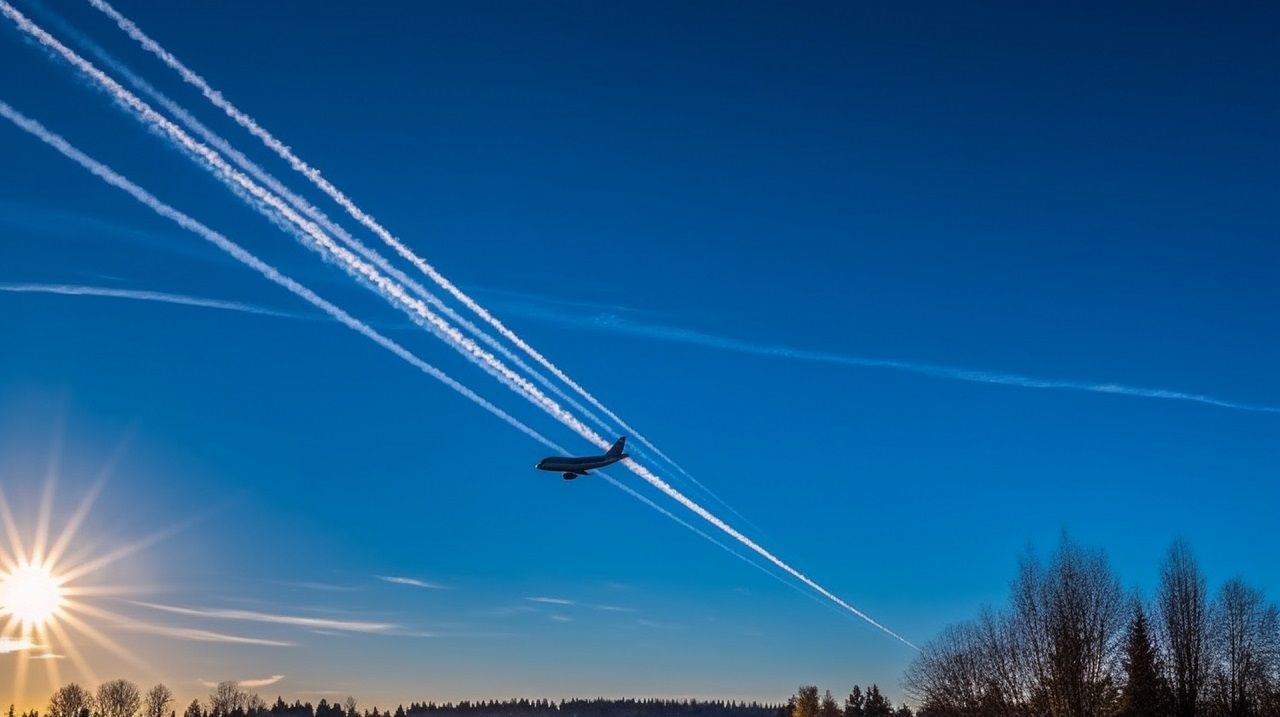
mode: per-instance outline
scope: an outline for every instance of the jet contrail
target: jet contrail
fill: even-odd
[[[274,223],[300,240],[303,244],[329,258],[336,258],[343,270],[398,306],[418,324],[446,342],[499,381],[556,417],[584,437],[597,435],[523,378],[430,310],[423,302],[407,294],[402,286],[390,280],[337,244],[313,222],[300,216],[291,206],[232,167],[215,151],[193,139],[183,130],[4,1],[0,0],[0,9],[23,31],[76,67],[109,93],[117,102],[134,113],[139,119],[166,135],[181,149],[210,168],[218,178]],[[474,302],[375,223],[391,242],[405,252],[443,287],[468,301]],[[735,510],[677,465],[671,464],[737,515]],[[495,323],[501,333],[507,329]],[[553,373],[559,369],[546,364]],[[484,312],[476,303],[473,309]],[[638,439],[650,446],[641,435]],[[512,340],[521,341],[512,334]]]
[[[292,208],[230,166],[214,151],[192,139],[185,132],[25,17],[4,0],[0,0],[0,10],[24,31],[77,67],[145,121],[166,134],[189,153],[202,159],[222,176],[239,186],[257,202],[270,207],[299,228],[298,238],[311,237],[318,248],[339,259],[348,273],[377,287],[384,296],[437,329],[456,350],[482,367],[487,366],[498,380],[601,449],[607,449],[610,443],[493,356],[428,309],[424,303],[406,294],[403,288],[338,245],[313,223],[299,216]],[[914,649],[915,645],[832,593],[756,543],[631,459],[623,462],[631,471],[750,549],[836,604]],[[430,373],[457,386],[513,425],[534,436],[533,431],[429,365],[414,357]],[[370,335],[412,355],[364,324],[358,324]],[[356,321],[343,312],[341,316],[350,321]],[[341,311],[324,301],[326,307]],[[308,292],[294,281],[293,286]],[[195,221],[179,213],[186,221]]]
[[[460,315],[433,294],[392,266],[380,255],[368,248],[304,199],[291,191],[275,178],[234,148],[229,142],[209,129],[182,107],[155,88],[91,40],[53,15],[54,22],[139,91],[164,108],[185,126],[308,218],[318,224],[344,244],[407,287],[488,347],[496,351],[597,426],[608,432],[615,430],[590,410],[562,390],[559,386],[528,364],[499,341]],[[693,484],[737,516],[755,527],[752,522],[655,447],[645,438],[563,376],[563,380],[613,418],[619,426],[634,433],[641,443],[651,448]],[[138,29],[107,4],[98,8],[116,19]],[[150,50],[149,42],[158,50],[163,50],[138,30],[140,41]],[[192,77],[202,83],[203,79],[191,72]],[[430,326],[423,326],[434,333],[438,330]],[[239,110],[233,117],[239,123]],[[250,117],[244,116],[245,121],[254,122]],[[643,449],[636,451],[644,457]],[[284,151],[290,151],[281,144]]]
[[[545,309],[521,309],[527,316],[561,325],[695,345],[748,354],[857,367],[897,370],[952,380],[1038,389],[1069,390],[1144,398],[1189,402],[1242,411],[1265,413],[1280,413],[1280,406],[1243,402],[1183,391],[1136,386],[1116,383],[1042,378],[1007,372],[970,369],[942,364],[860,356],[743,340],[681,327],[637,321],[619,315],[608,313],[586,317]]]
[[[305,320],[313,317],[271,309],[243,302],[219,300],[165,292],[63,284],[15,283],[0,283],[0,291],[12,293],[38,293],[74,296],[92,296],[154,302],[231,311],[257,315]]]
[[[554,408],[552,415],[567,414],[526,379],[509,368],[428,308],[426,304],[406,292],[403,286],[391,280],[338,244],[314,223],[299,215],[293,208],[231,166],[215,151],[191,138],[186,132],[26,17],[4,0],[0,0],[0,12],[9,17],[18,27],[77,68],[110,94],[118,103],[127,108],[141,121],[165,135],[179,148],[207,167],[236,194],[282,229],[298,238],[304,245],[330,259],[336,259],[343,270],[403,310],[412,319],[513,390],[537,405]]]
[[[287,146],[210,86],[204,78],[189,68],[104,0],[88,0],[91,5],[108,16],[130,37],[180,75],[183,80],[195,87],[212,103],[238,124],[258,138],[270,149],[342,207],[353,217],[462,304],[479,316],[502,336],[515,345],[611,419],[620,427],[732,512],[733,509],[668,456],[642,434],[628,424],[512,331],[483,307],[405,245],[325,178],[319,171],[302,160]]]
[[[83,167],[109,184],[127,193],[159,215],[172,221],[218,247],[242,263],[320,309],[341,323],[372,340],[422,371],[443,383],[518,430],[536,440],[544,440],[541,435],[436,368],[292,279],[222,235],[162,201],[110,168],[86,155],[59,136],[0,100],[0,115]],[[4,0],[0,0],[0,11],[12,10]]]
[[[578,402],[542,373],[528,364],[498,340],[448,306],[434,294],[393,266],[382,256],[358,240],[320,210],[297,194],[234,147],[224,138],[211,130],[189,112],[135,73],[127,66],[91,40],[55,17],[55,22],[110,69],[125,79],[128,84],[163,108],[207,144],[222,153],[238,166],[304,215],[319,225],[341,242],[407,287],[473,336],[500,354],[606,431],[613,430],[602,419]]]
[[[155,212],[208,241],[277,284],[302,298],[343,324],[360,333],[454,390],[521,432],[550,449],[562,453],[568,451],[502,411],[443,373],[295,281],[225,237],[162,201],[105,165],[89,157],[62,138],[0,100],[0,115],[111,185],[121,189]],[[299,315],[269,310],[243,303],[204,299],[161,292],[117,290],[65,285],[7,284],[2,290],[22,292],[47,292],[71,295],[92,295],[165,302],[197,307],[230,310],[301,319]],[[774,577],[778,577],[630,488],[610,477],[605,477],[609,483],[738,558]]]

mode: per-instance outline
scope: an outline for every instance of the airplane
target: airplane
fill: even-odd
[[[562,472],[563,480],[573,480],[580,476],[586,476],[590,470],[605,467],[631,456],[623,452],[627,437],[623,436],[616,441],[606,454],[597,456],[579,457],[548,457],[543,459],[536,464],[535,469],[557,472]]]

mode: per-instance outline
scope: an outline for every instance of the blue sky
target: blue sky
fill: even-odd
[[[191,3],[170,7],[121,0],[120,8],[747,518],[724,517],[819,583],[916,642],[1002,596],[1019,553],[1051,546],[1061,531],[1106,549],[1129,585],[1149,592],[1161,552],[1176,535],[1189,538],[1213,581],[1239,574],[1280,595],[1272,525],[1279,415],[1178,401],[1001,385],[733,350],[747,344],[1084,383],[1164,389],[1277,407],[1277,165],[1274,8],[1096,4],[1070,8],[924,4],[894,8],[749,4],[413,4]],[[333,689],[374,703],[505,695],[663,694],[782,699],[802,681],[835,689],[876,680],[894,695],[912,651],[863,623],[805,598],[599,481],[533,473],[542,448],[357,335],[334,324],[115,298],[0,292],[0,476],[22,522],[32,522],[51,451],[61,455],[58,509],[66,515],[126,434],[133,439],[83,532],[100,549],[182,523],[185,529],[113,566],[109,582],[148,586],[146,595],[100,602],[139,623],[234,633],[292,646],[213,644],[106,626],[150,665],[119,668],[136,679],[163,678],[185,697],[204,691],[198,680],[286,676],[263,692],[302,697]],[[239,302],[315,319],[315,311],[7,124],[0,128],[0,281],[154,291]],[[0,41],[0,98],[352,312],[554,440],[583,452],[590,447],[293,241],[6,22]],[[318,205],[323,197],[86,4],[14,4],[62,38],[50,8]],[[383,632],[314,630],[225,616],[226,609],[395,625]],[[717,503],[672,475],[672,483],[717,512]],[[137,604],[224,610],[198,617]],[[378,576],[412,577],[447,589],[388,583]],[[680,507],[618,472],[672,511]]]

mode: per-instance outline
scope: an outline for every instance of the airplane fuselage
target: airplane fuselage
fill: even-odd
[[[557,472],[563,475],[565,480],[572,480],[591,471],[612,465],[624,458],[631,458],[625,454],[627,439],[624,434],[603,456],[551,456],[538,462],[534,469]]]
[[[627,456],[624,454],[617,456],[566,457],[551,457],[541,460],[535,467],[540,470],[556,472],[569,472],[583,474],[590,470],[606,467],[615,463]]]
[[[571,480],[581,476],[587,475],[589,471],[604,468],[630,456],[624,452],[625,437],[619,439],[606,454],[596,456],[576,457],[555,456],[544,458],[536,464],[535,469],[553,472],[561,472],[565,480]]]

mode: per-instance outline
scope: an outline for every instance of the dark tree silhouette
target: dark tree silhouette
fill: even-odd
[[[1224,717],[1253,717],[1264,714],[1263,709],[1280,676],[1280,617],[1275,606],[1267,605],[1262,592],[1235,578],[1224,584],[1212,608],[1210,637],[1211,657],[1209,696],[1213,712]]]
[[[817,687],[812,685],[808,685],[799,687],[795,700],[791,717],[819,717],[819,713],[821,706]]]
[[[74,682],[57,689],[51,697],[47,713],[49,717],[79,717],[91,711],[92,697],[89,691]]]
[[[99,686],[94,701],[94,714],[98,717],[135,717],[142,704],[141,694],[137,686],[126,680],[120,680],[108,681]]]
[[[818,713],[819,717],[841,717],[841,711],[830,691],[826,690],[820,702]]]
[[[1161,570],[1161,582],[1156,604],[1160,622],[1162,647],[1172,696],[1171,710],[1174,717],[1196,717],[1204,693],[1208,669],[1207,631],[1208,623],[1208,612],[1206,583],[1187,544],[1178,540],[1171,547]]]
[[[865,717],[864,707],[866,702],[860,687],[856,684],[850,692],[845,701],[843,712],[843,717]]]
[[[883,696],[877,685],[872,684],[867,690],[864,712],[865,717],[893,717],[893,709],[889,700]]]
[[[1124,670],[1125,685],[1122,690],[1117,717],[1164,717],[1168,714],[1169,702],[1168,687],[1164,677],[1145,613],[1140,602],[1135,601],[1134,612],[1126,639]]]

